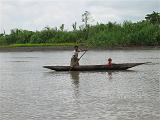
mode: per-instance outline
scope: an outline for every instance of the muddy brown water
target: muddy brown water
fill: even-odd
[[[126,71],[90,72],[57,72],[42,68],[43,65],[68,65],[72,55],[72,51],[24,52],[0,52],[0,119],[3,120],[83,120],[154,120],[160,120],[160,50],[103,50],[101,51],[87,51],[79,63],[84,65],[93,64],[105,64],[110,56],[114,63],[137,62],[153,62],[148,64],[135,67]]]

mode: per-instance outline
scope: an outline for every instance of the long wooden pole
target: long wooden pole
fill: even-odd
[[[78,61],[81,59],[86,52],[86,50],[81,56]]]

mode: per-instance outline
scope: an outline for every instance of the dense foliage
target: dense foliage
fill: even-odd
[[[25,30],[17,29],[13,29],[9,35],[1,34],[0,35],[0,45],[23,44],[29,43],[33,44],[44,43],[56,43],[54,44],[61,43],[85,43],[86,45],[93,46],[101,46],[105,47],[110,46],[159,46],[160,44],[160,17],[159,13],[154,12],[151,14],[147,14],[146,16],[146,20],[141,21],[134,23],[127,21],[121,24],[113,23],[110,22],[106,24],[101,24],[97,23],[96,25],[88,25],[86,20],[82,19],[85,23],[84,27],[79,27],[79,29],[77,29],[76,22],[72,25],[73,29],[73,31],[65,31],[64,28],[64,23],[59,29],[55,28],[45,27],[43,30],[39,31],[34,31],[36,32]],[[88,19],[86,15],[85,17]]]

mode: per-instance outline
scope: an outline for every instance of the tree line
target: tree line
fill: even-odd
[[[45,27],[43,30],[39,31],[33,31],[18,29],[12,29],[9,35],[4,33],[0,34],[0,44],[1,46],[5,45],[18,44],[26,44],[31,43],[29,44],[50,43],[75,43],[75,44],[79,43],[83,43],[90,46],[100,46],[104,47],[121,46],[159,46],[160,44],[160,13],[156,12],[151,13],[146,15],[145,20],[139,21],[135,23],[134,23],[130,21],[124,21],[123,23],[119,24],[115,22],[109,22],[105,24],[103,23],[98,23],[95,25],[90,25],[89,23],[90,17],[90,13],[86,10],[82,15],[82,22],[85,24],[81,26],[77,26],[77,25],[76,21],[72,26],[73,30],[72,31],[68,31],[64,30],[65,25],[63,24],[58,28]]]

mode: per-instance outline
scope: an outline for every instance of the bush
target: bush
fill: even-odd
[[[40,31],[32,32],[33,31],[22,30],[17,29],[11,30],[11,34],[7,35],[0,34],[0,45],[7,45],[19,43],[22,44],[26,44],[30,43],[34,44],[47,43],[54,43],[52,44],[61,43],[79,43],[79,42],[88,44],[90,46],[101,46],[105,47],[112,46],[141,46],[156,46],[160,45],[160,26],[157,24],[153,24],[147,21],[142,21],[135,23],[134,23],[126,21],[122,24],[113,23],[109,22],[108,24],[99,24],[91,26],[90,27],[72,31],[64,31],[51,28],[46,28]]]

